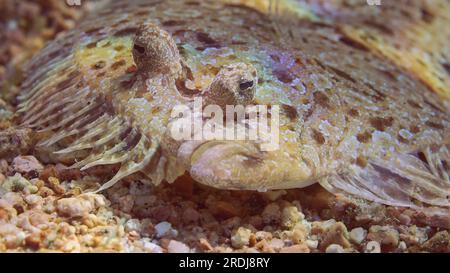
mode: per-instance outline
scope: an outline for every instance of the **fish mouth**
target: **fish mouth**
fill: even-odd
[[[194,180],[205,185],[220,189],[229,190],[253,190],[263,192],[269,190],[296,188],[309,186],[315,182],[311,178],[311,172],[294,164],[288,163],[289,159],[279,157],[283,153],[260,151],[255,143],[247,141],[212,141],[186,141],[178,149],[178,159],[184,166]]]

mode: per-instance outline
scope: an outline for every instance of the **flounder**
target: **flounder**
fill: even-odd
[[[143,173],[156,185],[163,181],[171,182],[187,171],[198,183],[222,189],[256,190],[260,191],[305,187],[317,182],[330,192],[347,194],[390,205],[418,208],[425,205],[450,207],[449,151],[450,143],[450,116],[449,103],[430,90],[426,83],[388,59],[377,54],[357,39],[348,36],[341,29],[317,20],[306,10],[289,15],[291,20],[276,20],[263,8],[269,5],[263,1],[184,1],[137,0],[112,2],[85,17],[75,29],[65,33],[50,43],[29,62],[20,98],[21,126],[34,129],[40,141],[36,148],[42,159],[73,164],[72,168],[86,169],[101,165],[118,165],[120,169],[99,190],[108,188],[123,178],[136,173]],[[176,119],[170,113],[178,104],[191,106],[194,98],[203,98],[208,104],[227,105],[258,105],[279,106],[279,149],[266,151],[261,148],[261,140],[174,140],[168,133],[170,125]]]

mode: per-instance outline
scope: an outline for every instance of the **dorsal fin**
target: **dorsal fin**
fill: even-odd
[[[358,197],[388,205],[414,208],[420,210],[423,206],[423,204],[446,207],[450,207],[450,186],[449,173],[450,159],[447,145],[436,148],[426,147],[416,152],[401,154],[394,156],[387,160],[377,159],[369,159],[367,165],[363,167],[356,165],[349,166],[346,170],[341,173],[328,176],[320,181],[321,185],[331,192],[336,193],[348,193]]]

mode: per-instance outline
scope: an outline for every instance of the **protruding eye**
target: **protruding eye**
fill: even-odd
[[[253,87],[254,81],[245,81],[241,83],[240,83],[239,87],[241,91],[242,90],[243,91],[249,88]]]
[[[140,54],[144,54],[145,52],[145,48],[137,44],[134,44],[134,50]]]

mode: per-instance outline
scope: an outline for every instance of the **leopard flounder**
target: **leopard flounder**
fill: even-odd
[[[82,20],[77,28],[65,33],[49,44],[28,64],[20,98],[22,126],[34,129],[41,141],[36,148],[43,159],[73,164],[73,168],[87,169],[98,165],[119,165],[118,172],[99,189],[106,189],[121,179],[135,173],[146,174],[156,186],[163,180],[171,182],[187,171],[197,182],[221,189],[264,190],[299,188],[318,182],[327,190],[395,206],[418,207],[426,205],[449,207],[450,185],[449,175],[450,117],[448,102],[429,90],[424,83],[345,35],[331,25],[311,20],[307,12],[299,13],[296,20],[274,22],[269,14],[257,5],[244,5],[234,1],[177,1],[143,0],[111,2]],[[205,98],[210,103],[280,105],[279,150],[261,151],[259,141],[173,141],[167,133],[171,117],[171,109],[180,104],[190,105],[195,97]]]

